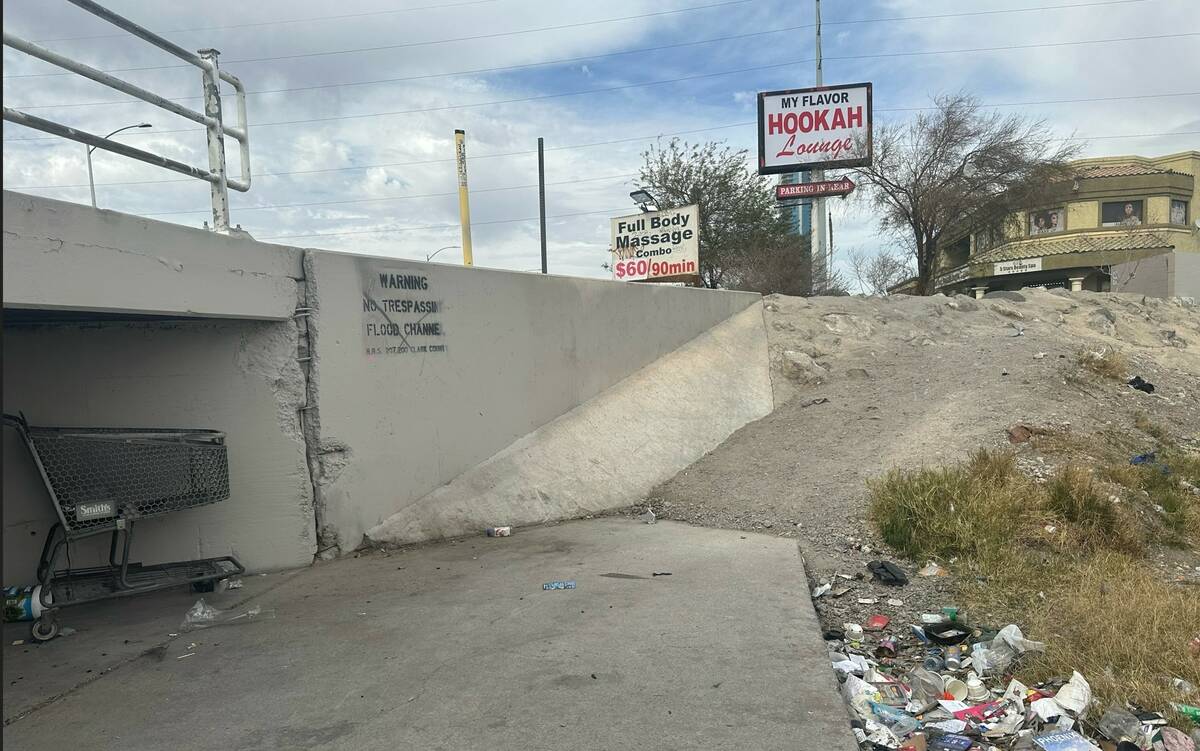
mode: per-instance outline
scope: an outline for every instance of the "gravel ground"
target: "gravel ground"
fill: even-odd
[[[1200,310],[1191,301],[1037,290],[994,294],[979,302],[965,297],[805,298],[765,297],[764,316],[769,334],[776,408],[772,414],[741,429],[714,451],[655,490],[644,504],[623,511],[640,514],[649,505],[659,517],[798,539],[812,587],[831,582],[834,590],[815,601],[825,629],[883,613],[897,623],[920,623],[919,615],[953,604],[945,578],[916,576],[920,562],[901,561],[874,537],[866,520],[866,481],[890,469],[956,461],[978,447],[1009,446],[1005,430],[1013,424],[1054,425],[1083,435],[1106,427],[1132,431],[1136,414],[1142,413],[1176,437],[1200,448]],[[1158,386],[1153,396],[1079,370],[1074,360],[1082,347],[1097,351],[1108,346],[1126,355],[1131,371]],[[872,581],[865,562],[881,558],[897,562],[912,582],[905,587],[887,587]],[[1197,576],[1195,551],[1154,553],[1166,573]],[[1022,468],[1034,475],[1048,474],[1053,462],[1023,443],[1018,448]]]

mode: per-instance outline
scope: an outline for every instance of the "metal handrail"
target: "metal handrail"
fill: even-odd
[[[90,0],[67,0],[73,4],[117,26],[200,69],[203,74],[205,113],[196,112],[152,92],[6,32],[2,34],[4,45],[85,77],[205,126],[208,138],[209,166],[207,170],[122,144],[102,136],[73,128],[8,107],[3,108],[3,119],[149,163],[209,182],[212,195],[214,227],[218,232],[229,233],[228,187],[243,193],[251,186],[249,142],[244,86],[237,77],[219,69],[217,50],[209,49],[191,52]],[[223,124],[220,88],[222,80],[230,84],[235,90],[238,125],[234,127]],[[241,176],[238,180],[227,176],[224,143],[225,134],[239,142]]]

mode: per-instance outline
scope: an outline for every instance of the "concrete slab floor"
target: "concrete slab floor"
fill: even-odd
[[[670,523],[647,525],[625,519],[599,519],[519,530],[511,538],[475,538],[335,561],[287,576],[247,577],[252,601],[276,612],[275,619],[168,636],[194,598],[185,592],[161,593],[62,614],[79,632],[39,647],[12,647],[5,628],[5,744],[24,749],[433,749],[696,748],[852,751],[855,747],[807,592],[795,541]],[[543,582],[575,580],[574,590],[542,591]],[[213,599],[220,606],[237,602],[237,590]]]

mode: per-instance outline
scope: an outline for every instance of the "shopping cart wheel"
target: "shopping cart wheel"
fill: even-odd
[[[31,631],[31,635],[34,640],[40,642],[46,642],[56,637],[59,633],[60,627],[56,617],[44,615],[32,624]]]

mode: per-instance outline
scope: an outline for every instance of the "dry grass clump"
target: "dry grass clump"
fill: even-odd
[[[1075,360],[1078,365],[1102,377],[1114,380],[1124,380],[1129,369],[1129,364],[1127,358],[1117,350],[1106,346],[1097,351],[1085,348],[1078,351]]]
[[[1200,498],[1179,481],[1200,487],[1200,457],[1170,446],[1160,448],[1155,461],[1131,466],[1127,444],[1074,439],[1074,446],[1093,459],[1092,467],[1066,462],[1044,485],[1023,478],[1011,453],[980,451],[964,462],[945,467],[891,472],[870,484],[870,516],[889,545],[914,558],[957,559],[952,569],[962,601],[972,613],[998,613],[1005,623],[1019,623],[1028,637],[1047,642],[1047,651],[1022,664],[1018,677],[1032,682],[1078,670],[1086,676],[1101,707],[1128,702],[1169,713],[1172,702],[1185,701],[1170,684],[1177,677],[1200,687],[1200,660],[1188,654],[1188,644],[1200,631],[1200,594],[1195,587],[1168,581],[1140,557],[1149,539],[1164,540],[1163,531],[1176,530],[1185,544],[1200,544]],[[1188,726],[1177,714],[1171,718],[1180,728]]]

